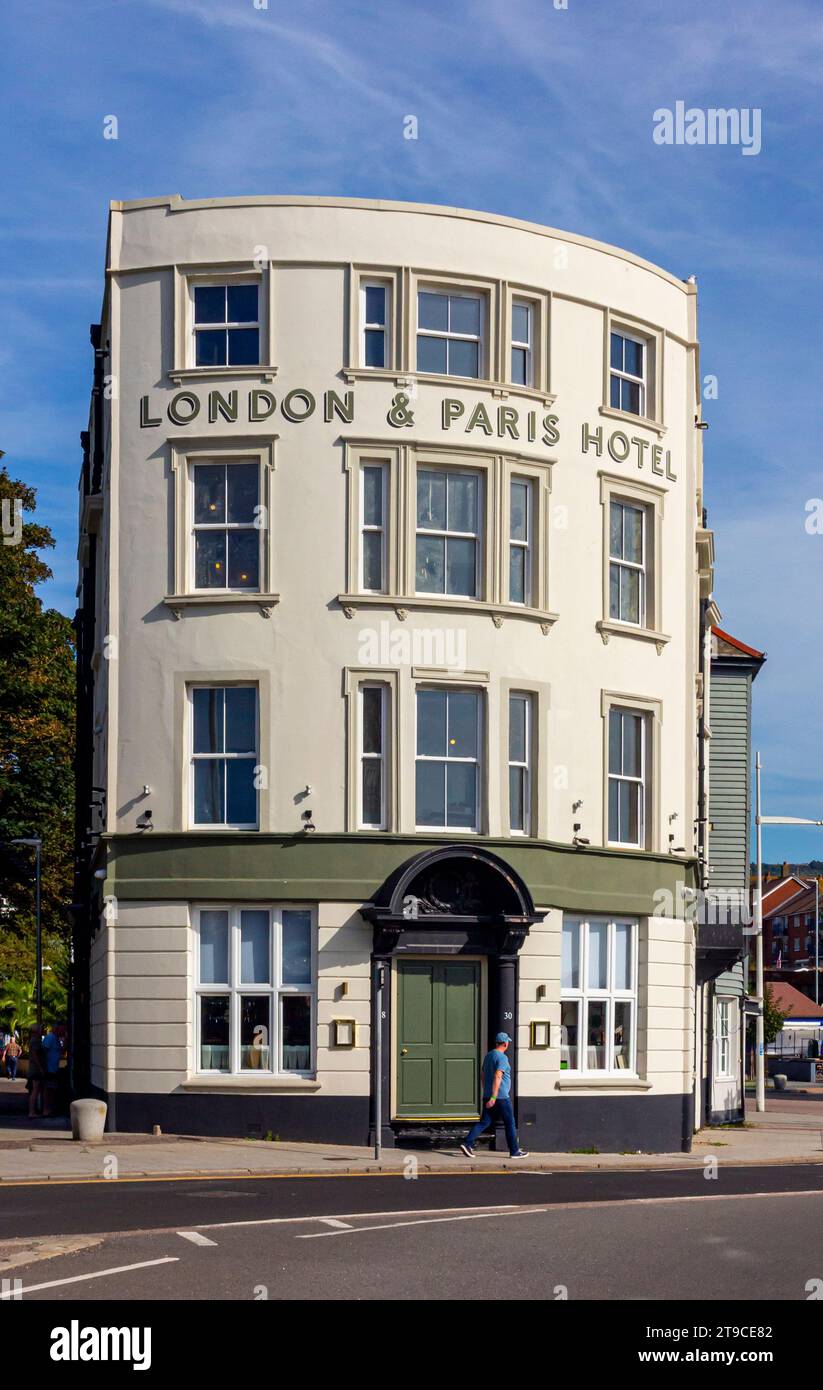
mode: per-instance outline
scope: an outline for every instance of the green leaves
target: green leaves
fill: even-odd
[[[74,636],[71,621],[56,610],[44,608],[34,589],[52,574],[39,552],[55,545],[49,529],[25,518],[18,537],[4,530],[0,545],[0,886],[0,994],[8,990],[12,974],[19,985],[34,965],[34,851],[8,845],[12,838],[36,835],[43,839],[42,898],[44,940],[66,941],[69,933],[68,910],[72,891],[74,707]],[[0,472],[0,501],[5,501],[4,514],[19,501],[24,517],[35,510],[36,490],[10,477],[5,467]]]
[[[786,1017],[777,1006],[774,999],[773,992],[770,985],[766,984],[764,988],[764,1029],[765,1041],[767,1045],[773,1042],[782,1029]]]

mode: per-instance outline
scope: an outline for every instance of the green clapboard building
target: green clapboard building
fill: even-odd
[[[707,913],[712,919],[701,927],[704,937],[727,932],[739,945],[729,956],[729,967],[699,979],[698,998],[700,1081],[696,1101],[696,1122],[709,1124],[743,1120],[745,1093],[745,1040],[748,943],[753,947],[750,872],[752,684],[765,660],[765,654],[748,646],[716,626],[711,629],[709,721],[709,863]],[[716,963],[723,958],[712,952]]]

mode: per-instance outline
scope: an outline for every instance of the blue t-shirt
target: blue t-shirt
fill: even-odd
[[[45,1037],[42,1044],[46,1057],[46,1069],[49,1074],[53,1074],[57,1072],[59,1068],[60,1059],[62,1048],[59,1038],[53,1033],[49,1033]]]
[[[486,1055],[483,1062],[483,1096],[485,1101],[492,1097],[495,1074],[499,1069],[503,1073],[498,1093],[498,1099],[504,1099],[509,1097],[511,1086],[511,1068],[506,1054],[495,1049]]]

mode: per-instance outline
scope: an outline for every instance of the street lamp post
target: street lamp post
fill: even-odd
[[[756,931],[756,992],[758,1003],[758,1013],[756,1019],[756,1108],[759,1113],[765,1111],[765,1040],[763,950],[763,927],[762,912],[763,908],[762,859],[761,771],[761,760],[759,750],[756,756],[756,829],[757,885],[755,925]]]
[[[12,839],[11,844],[35,848],[35,906],[36,928],[36,1019],[38,1028],[42,1028],[42,943],[41,920],[41,862],[42,840],[37,837]]]
[[[756,1109],[760,1112],[765,1111],[765,1040],[763,954],[763,918],[762,841],[761,829],[763,825],[800,825],[823,826],[823,820],[786,816],[763,816],[761,812],[761,761],[759,751],[756,755],[756,829],[757,851],[757,887],[755,909],[756,949],[756,987],[759,1010],[756,1023]],[[815,932],[817,944],[817,921]],[[816,998],[817,994],[817,977],[816,973]],[[816,965],[817,961],[817,947],[816,943]]]
[[[815,1003],[819,1006],[819,877],[815,872]]]

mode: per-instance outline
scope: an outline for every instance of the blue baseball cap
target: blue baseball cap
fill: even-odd
[[[502,1031],[496,1035],[495,1041],[497,1044],[502,1043],[509,1043],[513,1040],[506,1032]]]

